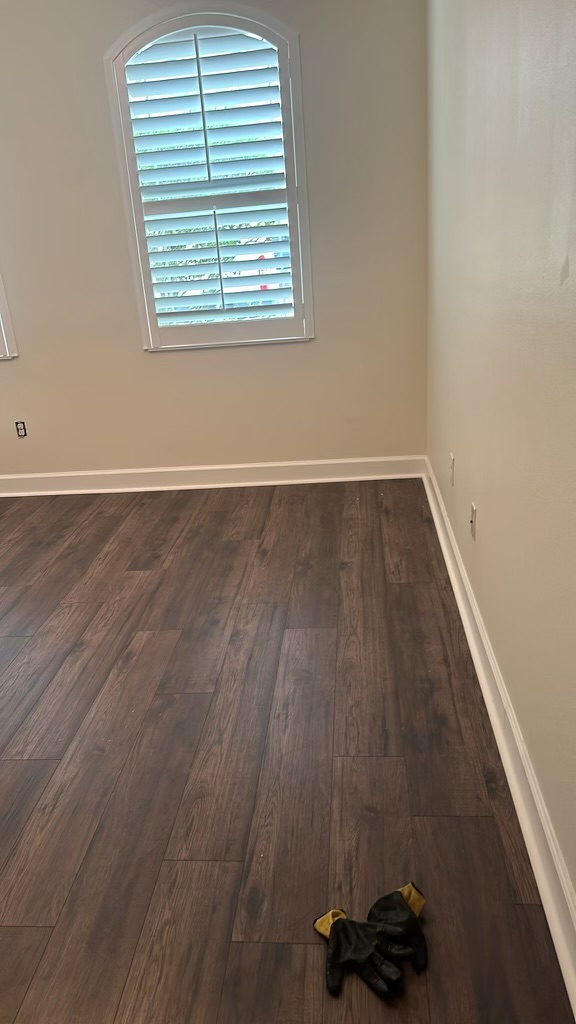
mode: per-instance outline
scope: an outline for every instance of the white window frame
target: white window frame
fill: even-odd
[[[2,277],[0,275],[0,359],[11,359],[17,357],[18,353],[15,340],[12,324]]]
[[[145,351],[159,351],[307,341],[314,337],[310,247],[299,47],[299,35],[272,17],[234,3],[215,0],[209,10],[181,7],[155,15],[124,35],[105,55],[105,66],[122,181],[124,205],[128,223],[139,313]],[[157,323],[148,259],[142,202],[133,145],[131,120],[125,78],[125,63],[143,47],[164,35],[196,26],[225,26],[261,36],[277,47],[279,56],[279,75],[284,138],[287,189],[285,199],[288,209],[294,292],[294,316],[272,320],[258,319],[236,322],[160,327]],[[250,193],[238,193],[238,208],[250,206]],[[271,194],[257,193],[268,198],[274,203]]]

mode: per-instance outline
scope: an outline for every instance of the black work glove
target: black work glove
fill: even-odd
[[[413,949],[411,960],[416,971],[420,972],[426,968],[428,961],[428,957],[426,940],[422,930],[419,915],[425,901],[424,896],[412,881],[402,888],[378,899],[368,911],[368,921],[378,925],[386,925],[400,928],[403,942]]]
[[[329,939],[326,963],[326,982],[329,993],[334,996],[340,995],[345,973],[355,971],[380,998],[388,998],[398,993],[402,980],[402,974],[397,964],[386,958],[392,956],[396,959],[415,954],[414,948],[403,941],[402,926],[389,922],[359,922],[347,919],[343,911],[335,910],[314,921],[315,930]]]

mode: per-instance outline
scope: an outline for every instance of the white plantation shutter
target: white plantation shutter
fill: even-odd
[[[302,251],[306,221],[304,186],[297,178],[289,55],[287,41],[271,32],[269,37],[236,26],[245,19],[219,17],[220,25],[191,24],[131,45],[114,62],[121,109],[149,337],[152,349],[311,338],[311,309],[303,309],[308,262]]]

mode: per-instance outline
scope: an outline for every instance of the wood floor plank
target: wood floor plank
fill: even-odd
[[[127,567],[133,571],[151,570],[162,568],[167,558],[185,530],[193,516],[198,514],[204,500],[202,492],[193,491],[165,492],[163,496],[164,501],[161,514],[147,534],[140,532],[136,553]]]
[[[253,605],[242,609],[229,645],[215,695],[213,699],[166,854],[168,858],[198,860],[242,860],[245,855],[281,646],[286,612],[285,606]]]
[[[183,631],[160,687],[160,692],[212,692],[215,687],[242,598],[245,581],[255,553],[257,542],[253,541],[220,543],[214,558],[210,570],[199,593],[192,621]]]
[[[527,962],[530,966],[532,983],[532,996],[534,1004],[534,1020],[553,1022],[557,1024],[573,1024],[574,1017],[553,945],[545,915],[541,906],[530,906],[526,905],[517,907],[515,912],[518,931],[522,941]]]
[[[442,611],[436,586],[427,584],[403,584],[389,587],[386,595],[385,615],[393,652],[396,684],[401,710],[411,809],[415,815],[492,815],[492,809],[486,788],[481,760],[474,744],[467,742],[466,728],[459,715],[454,695],[458,672],[451,648],[444,635]]]
[[[50,935],[50,929],[40,928],[0,928],[0,1024],[13,1024],[28,987],[44,951]]]
[[[224,513],[206,513],[201,515],[194,516],[168,555],[162,580],[148,606],[141,627],[153,630],[166,629],[184,629],[192,620],[200,594],[210,571],[220,543],[224,526]]]
[[[36,760],[32,761],[19,761],[0,761],[0,870],[8,858],[22,830],[58,764],[57,761]]]
[[[335,631],[328,629],[290,630],[285,633],[250,837],[234,932],[235,941],[315,942],[310,922],[310,908],[325,903],[327,897],[329,832],[335,661]]]
[[[70,600],[69,594],[75,582],[86,570],[116,528],[116,521],[113,517],[95,516],[88,530],[74,533],[60,549],[57,561],[49,565],[39,576],[35,584],[6,607],[0,606],[0,633],[18,635],[33,635],[65,598],[68,603],[75,603]]]
[[[63,544],[93,512],[101,502],[102,498],[98,495],[67,495],[51,501],[49,505],[39,505],[31,516],[24,518],[18,529],[14,531],[9,543],[3,542],[0,548],[0,581],[1,585],[20,584],[31,584],[37,581],[38,576],[58,553]]]
[[[150,705],[179,634],[166,632],[160,634],[138,633],[118,661],[34,810],[0,877],[0,923],[12,925],[54,925],[71,888],[74,878]]]
[[[275,488],[267,486],[230,489],[232,493],[231,498],[232,504],[222,510],[227,512],[224,538],[228,540],[260,540],[269,514]]]
[[[94,604],[60,605],[36,634],[0,675],[0,749],[3,757],[5,749],[41,696],[99,610],[100,605]]]
[[[335,751],[336,755],[399,756],[403,755],[403,738],[398,695],[392,670],[389,642],[385,625],[385,605],[386,591],[383,556],[376,492],[373,484],[361,485],[346,485],[346,501],[343,512],[342,527],[335,722]]]
[[[165,509],[167,500],[166,492],[148,492],[136,496],[126,515],[118,522],[104,545],[86,567],[84,571],[67,595],[67,599],[70,603],[109,599],[127,570],[130,563],[140,550],[144,539],[159,521]]]
[[[431,1024],[501,1024],[541,1024],[542,1020],[532,998],[530,976],[533,968],[528,962],[516,924],[516,917],[495,824],[491,818],[455,817],[417,818],[413,818],[418,879],[429,900],[425,909],[426,933],[431,954],[427,977]]]
[[[163,855],[210,701],[208,694],[164,695],[155,698],[71,890],[40,967],[36,973],[18,1017],[18,1024],[112,1024],[159,872]]]
[[[540,904],[540,897],[501,760],[467,642],[452,590],[445,589],[437,593],[445,615],[441,627],[453,666],[451,678],[454,701],[465,739],[466,748],[477,750],[493,815],[497,825],[505,855],[505,861],[515,901],[519,903]]]
[[[315,917],[332,907],[341,907],[355,920],[365,920],[369,909],[377,898],[396,889],[410,880],[419,881],[416,870],[405,765],[403,758],[335,757],[332,796],[329,891],[328,906],[316,908]],[[323,1021],[327,1024],[345,1024],[356,1021],[366,1024],[380,1024],[384,1006],[358,978],[350,977],[345,983],[341,997],[337,1000],[326,998]],[[394,1003],[393,1018],[400,1024],[425,1024],[429,1020],[426,975],[416,975],[408,964],[405,968],[406,982],[404,994]]]
[[[305,520],[298,552],[288,612],[287,628],[336,627],[338,619],[338,569],[340,557],[340,531],[342,515],[342,485],[321,484],[309,487],[304,506]]]
[[[0,637],[0,676],[29,641],[29,638],[25,636],[23,637],[10,636],[8,637]]]
[[[173,862],[163,863],[114,1024],[188,1024],[215,1024],[226,966],[226,958],[222,952],[228,949],[242,868],[239,863],[207,863]]]
[[[156,574],[130,573],[118,586],[115,597],[101,607],[41,695],[39,700],[3,752],[3,757],[62,757],[103,685],[114,663],[140,625],[150,595],[157,583]]]
[[[289,601],[295,569],[297,555],[304,527],[304,504],[286,492],[292,489],[276,488],[271,504],[269,513],[255,559],[251,576],[247,584],[245,600],[251,603],[285,603]]]
[[[220,1010],[216,1024],[319,1024],[322,1020],[324,961],[324,951],[318,946],[274,943],[270,944],[232,943],[230,951]]]
[[[443,587],[450,587],[449,578],[434,525],[422,479],[378,481],[376,485],[379,499],[386,579],[392,583],[434,582]]]

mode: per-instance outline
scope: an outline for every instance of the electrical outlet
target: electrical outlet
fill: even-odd
[[[477,522],[477,507],[473,501],[471,505],[470,518],[470,529],[473,540],[476,540]]]
[[[27,431],[25,421],[15,421],[16,433],[19,438],[23,438],[27,437]]]
[[[455,458],[453,454],[454,453],[450,453],[449,476],[451,486],[454,486],[455,470]]]

